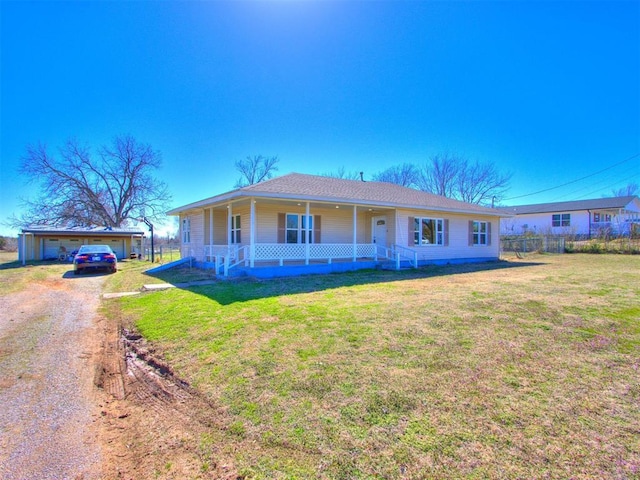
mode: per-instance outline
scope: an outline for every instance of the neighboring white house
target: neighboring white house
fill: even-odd
[[[179,217],[182,256],[194,258],[200,265],[224,274],[249,274],[260,277],[292,275],[371,268],[384,263],[394,265],[484,261],[497,260],[499,255],[500,218],[508,215],[498,210],[466,203],[385,182],[367,182],[293,173],[175,208],[167,213]]]
[[[18,237],[19,261],[62,259],[67,258],[83,244],[104,244],[109,245],[119,259],[128,258],[131,253],[141,253],[141,243],[144,232],[137,229],[101,227],[85,228],[79,227],[71,228],[43,226],[24,227]]]
[[[596,236],[604,232],[616,235],[627,235],[640,227],[640,199],[636,196],[626,196],[573,201],[515,206],[502,208],[503,212],[514,215],[509,219],[502,222],[501,235],[519,235],[529,233],[561,235],[576,235],[589,237]]]

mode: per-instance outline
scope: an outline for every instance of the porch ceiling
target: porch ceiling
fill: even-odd
[[[255,205],[273,205],[286,207],[297,206],[305,208],[306,201],[282,199],[260,198],[254,198]],[[353,207],[354,203],[340,202],[323,202],[313,201],[309,202],[311,210],[318,209],[336,208],[341,209],[348,209],[350,212]],[[233,201],[204,206],[193,211],[200,211],[212,208],[218,211],[226,210],[230,202],[234,208],[245,206],[249,206],[251,199],[247,198]],[[362,205],[356,204],[357,213],[362,213],[366,212],[373,213],[384,213],[396,210],[391,207],[385,207]]]

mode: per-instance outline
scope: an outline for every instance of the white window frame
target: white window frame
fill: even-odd
[[[238,215],[232,215],[231,220],[231,244],[239,244],[238,238],[239,236],[241,241],[241,230],[242,232],[241,225],[242,225],[241,220],[241,215],[237,214]]]
[[[191,235],[190,237],[191,231],[190,219],[191,218],[187,217],[182,219],[182,238],[183,244],[189,244],[191,240]]]
[[[314,224],[313,215],[309,215],[296,213],[285,213],[285,228],[284,237],[285,243],[296,244],[314,243],[313,226]],[[289,217],[296,217],[296,227],[289,227]],[[296,232],[296,242],[289,241],[289,232]],[[309,221],[306,221],[307,217]]]
[[[424,217],[414,217],[414,245],[419,246],[444,246],[445,239],[444,238],[445,233],[444,230],[444,219],[440,218]],[[432,231],[435,236],[435,242],[430,242],[423,238],[422,231],[424,225],[433,222],[433,226]]]
[[[489,222],[485,221],[473,221],[473,246],[488,246],[488,226]]]
[[[571,223],[571,214],[569,213],[563,213],[561,214],[552,214],[552,227],[569,227]]]

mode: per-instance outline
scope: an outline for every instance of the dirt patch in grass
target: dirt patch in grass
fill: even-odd
[[[506,263],[437,267],[408,272],[368,272],[234,284],[225,282],[202,287],[153,293],[112,301],[122,313],[121,321],[137,329],[149,342],[144,347],[171,373],[163,378],[185,390],[168,403],[148,403],[144,396],[132,394],[116,406],[127,414],[114,423],[130,423],[129,473],[138,478],[151,473],[158,478],[214,478],[229,475],[248,478],[632,478],[640,473],[640,387],[638,380],[640,337],[638,302],[640,295],[640,257],[537,256]]]
[[[160,358],[156,357],[152,347],[140,336],[123,329],[121,322],[112,317],[104,326],[102,356],[96,378],[96,385],[105,390],[109,395],[102,405],[102,419],[99,435],[108,460],[103,467],[105,478],[138,479],[146,478],[199,479],[211,478],[226,479],[238,478],[231,456],[221,452],[221,434],[215,433],[224,431],[225,412],[210,403],[208,399],[173,374],[171,367]]]

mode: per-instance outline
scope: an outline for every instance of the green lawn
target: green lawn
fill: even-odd
[[[640,471],[640,256],[592,255],[534,255],[519,261],[482,265],[433,267],[407,272],[364,272],[267,281],[220,282],[214,285],[165,291],[112,300],[183,378],[218,404],[223,428],[213,428],[200,442],[208,447],[214,463],[216,450],[234,458],[239,472],[250,478],[638,478]]]

